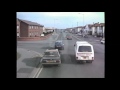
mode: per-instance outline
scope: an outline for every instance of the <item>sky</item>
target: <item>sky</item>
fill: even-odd
[[[101,23],[105,23],[105,17],[104,12],[17,12],[17,18],[27,20],[34,22],[36,22],[40,24],[44,25],[44,27],[53,27],[61,29],[69,28],[74,27],[81,26],[89,24],[98,23],[98,22]]]

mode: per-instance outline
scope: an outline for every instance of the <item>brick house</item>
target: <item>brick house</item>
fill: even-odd
[[[20,37],[20,22],[17,18],[17,37]]]
[[[26,20],[17,19],[17,29],[18,27],[17,32],[18,33],[20,34],[16,36],[23,37],[40,37],[40,36],[43,32],[43,28],[44,26],[39,24],[35,22],[33,22]]]

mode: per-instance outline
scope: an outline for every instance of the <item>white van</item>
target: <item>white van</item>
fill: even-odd
[[[91,63],[92,63],[92,62],[94,59],[94,51],[93,46],[89,43],[85,41],[77,41],[74,46],[75,48],[75,56],[77,63],[78,61],[82,62],[87,61],[85,62]]]

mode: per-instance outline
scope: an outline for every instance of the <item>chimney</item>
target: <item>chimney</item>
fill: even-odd
[[[98,23],[99,25],[99,22]]]

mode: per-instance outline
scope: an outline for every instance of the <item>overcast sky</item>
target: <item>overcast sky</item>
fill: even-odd
[[[78,26],[83,26],[83,15],[84,17],[84,25],[89,24],[93,24],[93,22],[95,23],[99,22],[100,23],[104,23],[105,17],[104,19],[105,15],[104,17],[104,12],[17,12],[17,18],[31,21],[36,22],[45,26],[46,27],[54,27],[63,29],[72,27],[76,27],[77,26],[77,22],[78,22]]]

